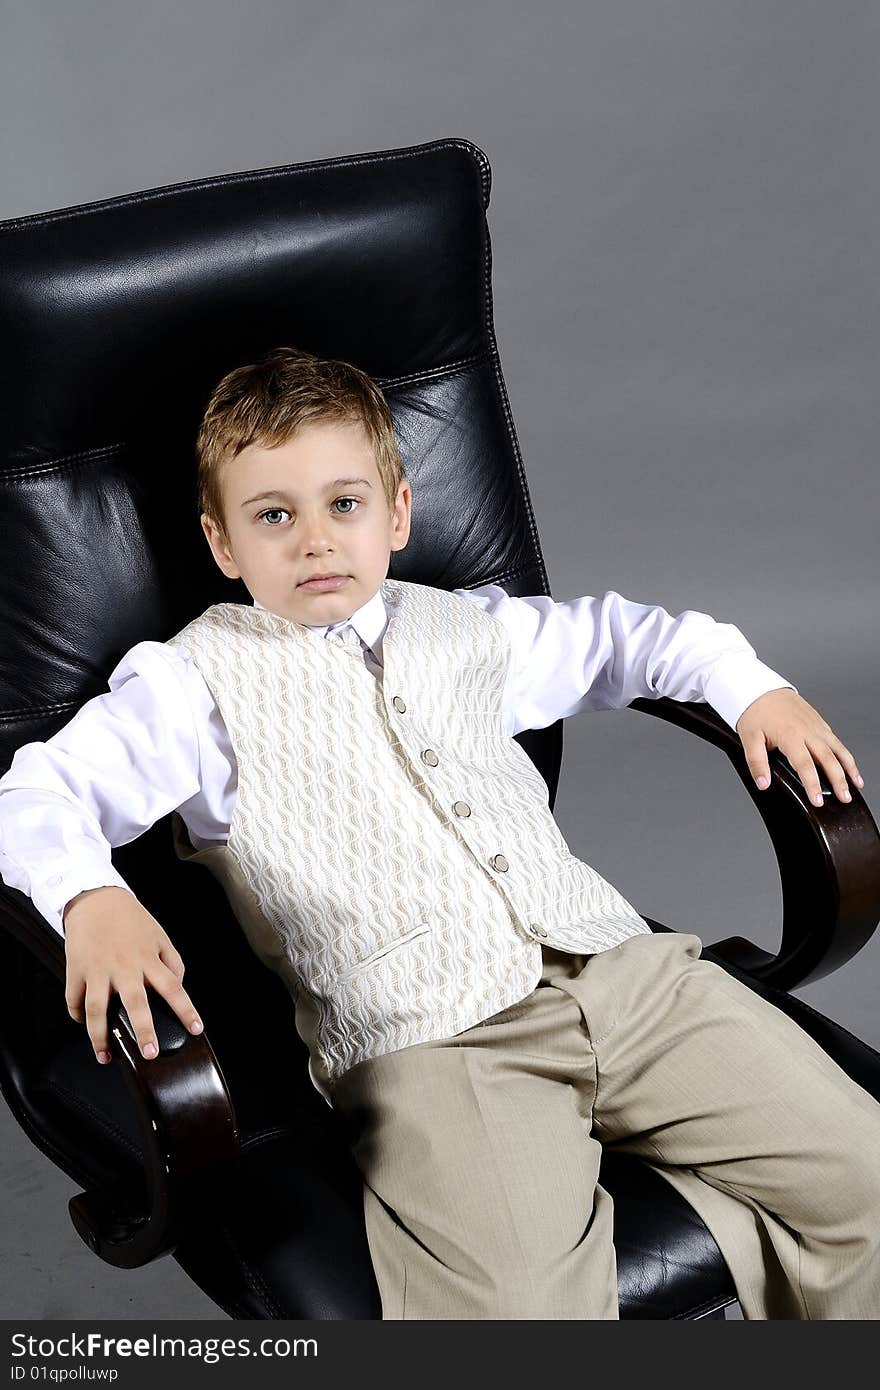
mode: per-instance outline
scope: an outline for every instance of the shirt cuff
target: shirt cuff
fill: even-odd
[[[705,682],[703,693],[704,698],[735,731],[737,721],[749,705],[762,695],[773,689],[789,688],[798,693],[797,688],[778,673],[755,657],[745,653],[728,653],[719,658],[714,664]]]
[[[61,936],[65,936],[62,914],[66,904],[80,893],[90,889],[105,886],[119,887],[132,892],[130,887],[112,866],[101,865],[90,872],[79,863],[75,869],[51,875],[41,885],[31,884],[30,895],[34,904],[38,910]]]

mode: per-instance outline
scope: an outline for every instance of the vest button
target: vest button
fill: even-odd
[[[422,750],[421,758],[425,763],[433,767],[438,765],[439,759],[435,751],[431,749]]]
[[[392,703],[397,710],[402,713],[406,711],[406,705],[403,699],[398,696],[394,696]]]
[[[468,804],[463,801],[456,801],[453,805],[453,810],[456,815],[460,817],[469,817],[471,814],[471,810]]]
[[[502,854],[496,854],[491,858],[490,863],[492,867],[499,871],[504,872],[508,870],[509,866],[508,862]]]
[[[534,935],[542,938],[546,938],[548,934],[546,930],[538,923],[529,923],[528,926],[529,931]]]

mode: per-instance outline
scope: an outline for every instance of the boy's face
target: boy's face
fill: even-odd
[[[411,491],[408,481],[400,481],[393,513],[389,508],[369,439],[360,422],[318,422],[303,426],[292,440],[269,449],[252,444],[224,467],[221,480],[228,543],[204,512],[200,520],[216,562],[227,577],[241,578],[254,599],[278,616],[313,625],[332,624],[346,619],[377,592],[388,571],[390,552],[404,548],[410,535]],[[346,576],[340,587],[324,589],[305,587],[305,582],[320,573]],[[338,479],[364,479],[338,483]]]

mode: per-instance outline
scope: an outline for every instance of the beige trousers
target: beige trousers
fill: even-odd
[[[728,1264],[745,1319],[880,1319],[880,1105],[787,1016],[714,963],[700,959],[700,937],[676,932],[635,936],[597,955],[573,955],[545,948],[542,981],[526,999],[461,1033],[363,1061],[339,1079],[333,1106],[343,1116],[362,1176],[368,1241],[386,1319],[615,1319],[619,1317],[611,1198],[598,1182],[601,1145],[638,1155],[682,1193],[708,1226]]]

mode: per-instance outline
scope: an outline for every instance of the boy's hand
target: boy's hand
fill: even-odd
[[[107,1012],[111,991],[118,992],[134,1030],[139,1048],[146,1059],[159,1054],[144,981],[160,992],[191,1033],[203,1031],[195,1008],[181,983],[185,968],[182,959],[161,925],[128,890],[107,886],[84,891],[69,902],[63,911],[67,972],[65,996],[69,1012],[76,1021],[85,1023],[99,1063],[111,1061],[107,1036]]]
[[[760,789],[770,786],[768,751],[778,747],[798,773],[814,804],[824,805],[814,758],[823,767],[840,800],[851,801],[846,772],[860,789],[865,784],[852,755],[815,708],[790,688],[770,690],[751,703],[740,717],[735,726],[743,744],[749,768]]]

